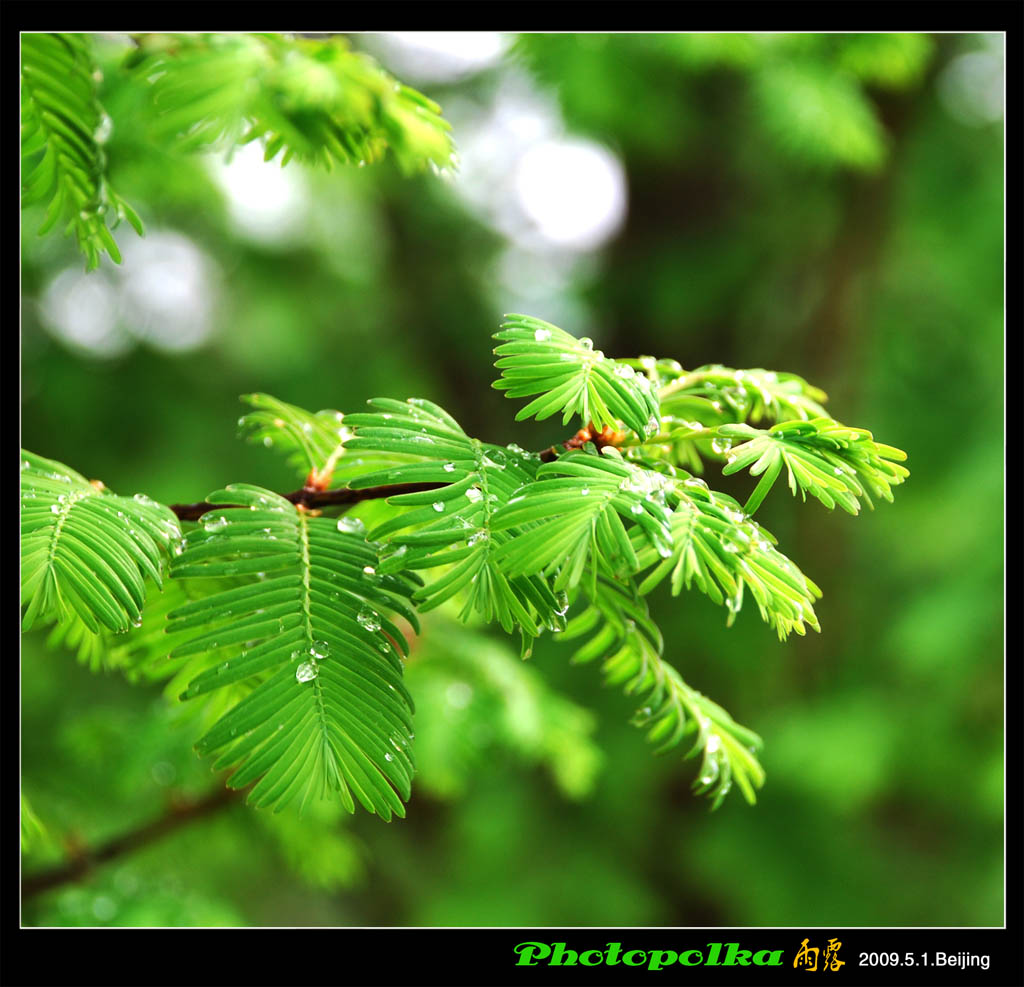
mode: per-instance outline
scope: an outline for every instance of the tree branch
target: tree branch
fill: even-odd
[[[335,505],[345,505],[402,494],[443,488],[446,483],[409,483],[373,487],[355,490],[347,488],[323,490],[308,486],[294,492],[282,495],[286,500],[310,510]],[[208,511],[240,508],[244,505],[224,504],[215,504],[204,501],[190,504],[171,504],[170,508],[180,520],[196,521]]]
[[[22,879],[22,896],[23,900],[60,886],[83,879],[96,866],[138,849],[167,835],[180,827],[213,814],[234,803],[244,796],[245,789],[235,790],[220,786],[197,801],[172,804],[164,816],[113,839],[95,848],[75,848],[71,860]]]
[[[310,510],[339,505],[348,505],[368,500],[385,498],[401,494],[440,489],[448,485],[442,482],[425,482],[387,485],[358,489],[340,488],[332,490],[323,490],[309,483],[299,490],[281,495],[290,502]],[[619,445],[624,436],[608,427],[599,431],[592,423],[558,446],[552,446],[538,454],[542,462],[551,462],[558,458],[562,449],[567,451],[580,448],[587,442],[593,442],[598,449],[606,445]],[[211,510],[239,509],[244,505],[218,504],[203,501],[189,504],[173,504],[168,506],[180,520],[196,521]]]

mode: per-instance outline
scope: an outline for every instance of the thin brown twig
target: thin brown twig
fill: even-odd
[[[311,510],[338,505],[348,505],[368,500],[385,498],[401,494],[439,489],[447,485],[443,483],[407,483],[357,489],[341,488],[330,490],[321,490],[307,486],[299,490],[282,495],[286,500]],[[215,504],[205,501],[188,504],[171,504],[170,508],[180,520],[196,521],[208,511],[239,508],[244,505],[228,504]]]
[[[167,835],[177,829],[199,819],[209,816],[238,801],[245,794],[245,790],[235,790],[220,786],[196,801],[172,803],[163,816],[108,841],[94,848],[75,848],[69,861],[23,878],[21,887],[23,900],[71,882],[82,880],[97,866],[138,849]]]
[[[341,505],[349,505],[368,500],[379,499],[410,493],[440,489],[448,485],[442,482],[427,482],[385,485],[360,489],[340,488],[332,490],[325,490],[309,482],[299,490],[281,495],[288,501],[309,510]],[[538,454],[542,462],[552,462],[564,451],[581,448],[588,442],[593,442],[598,449],[606,445],[619,445],[624,436],[608,427],[599,431],[592,423],[558,446],[553,446]],[[193,503],[168,505],[180,520],[196,521],[211,510],[237,509],[243,506],[234,504],[214,504],[207,501]]]

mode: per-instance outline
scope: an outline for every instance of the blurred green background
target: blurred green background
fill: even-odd
[[[284,491],[297,485],[273,452],[237,441],[238,394],[261,390],[309,409],[357,410],[372,396],[423,396],[446,406],[472,435],[538,449],[564,436],[556,421],[513,425],[514,405],[492,389],[491,336],[506,311],[526,312],[593,339],[606,353],[794,371],[827,391],[833,415],[909,452],[910,478],[890,504],[856,518],[790,499],[781,484],[760,512],[782,548],[822,587],[821,634],[780,643],[749,607],[728,630],[724,612],[696,593],[651,599],[670,659],[690,682],[764,737],[767,781],[755,808],[734,795],[715,813],[689,792],[696,764],[649,753],[622,693],[601,687],[597,667],[571,667],[559,642],[543,638],[525,666],[500,635],[429,619],[407,673],[417,706],[418,779],[405,821],[332,810],[274,816],[232,805],[77,881],[23,902],[25,925],[991,925],[1003,922],[1003,37],[986,35],[460,35],[352,35],[395,75],[442,103],[461,155],[456,177],[401,178],[390,164],[329,174],[262,164],[261,156],[175,157],[145,139],[147,109],[118,68],[122,39],[97,38],[105,72],[100,95],[115,124],[107,148],[113,184],[147,222],[147,238],[119,234],[125,264],[87,274],[70,241],[35,237],[41,215],[23,217],[22,444],[127,494],[140,490],[163,502],[196,500],[227,482],[248,481]],[[198,728],[169,708],[158,685],[131,685],[116,673],[93,674],[35,630],[22,639],[22,786],[40,823],[22,863],[26,875],[160,816],[177,800],[203,796],[218,782],[191,750]],[[710,484],[745,497],[750,480],[711,472]]]

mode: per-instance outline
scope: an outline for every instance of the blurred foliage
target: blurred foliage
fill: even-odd
[[[273,34],[140,34],[132,37],[119,64],[106,64],[106,70],[118,73],[117,86],[136,90],[135,106],[142,102],[151,109],[143,127],[150,141],[162,150],[231,149],[261,139],[268,162],[282,152],[281,165],[292,159],[333,168],[336,162],[363,165],[379,161],[389,150],[403,172],[448,169],[456,159],[446,123],[435,103],[391,77],[366,55],[352,52],[342,37],[313,40]],[[117,105],[111,118],[96,96],[101,75],[89,34],[25,33],[21,41],[23,204],[48,203],[40,235],[64,221],[67,234],[74,232],[90,271],[98,266],[103,251],[117,264],[122,256],[107,225],[106,213],[114,217],[114,228],[126,218],[141,236],[144,228],[136,212],[108,186],[104,146],[113,128],[124,124]]]
[[[455,638],[446,622],[428,631],[410,662],[420,772],[405,821],[282,815],[279,820],[234,806],[23,905],[26,924],[309,925],[976,925],[1001,923],[1003,911],[1003,177],[1001,125],[966,122],[950,112],[940,86],[964,55],[993,52],[978,35],[525,35],[498,66],[424,89],[438,102],[486,112],[507,76],[527,70],[573,134],[605,142],[621,159],[629,186],[626,225],[602,250],[569,268],[558,298],[586,319],[565,329],[590,336],[610,355],[673,354],[690,367],[716,363],[791,371],[829,392],[828,410],[909,451],[914,477],[894,506],[858,519],[804,509],[778,490],[761,507],[763,520],[825,593],[815,607],[823,633],[782,643],[749,613],[726,630],[721,609],[693,592],[676,601],[664,586],[648,598],[674,665],[765,738],[764,763],[770,779],[755,808],[727,803],[713,816],[691,798],[677,759],[646,759],[625,717],[630,703],[545,639],[524,667],[499,639]],[[472,433],[503,444],[512,440],[502,396],[482,386],[491,379],[488,336],[519,302],[496,274],[510,242],[459,196],[459,179],[403,178],[394,167],[294,172],[311,207],[297,233],[275,241],[247,234],[215,169],[150,143],[146,104],[113,68],[124,47],[96,39],[103,75],[97,98],[118,123],[104,146],[110,181],[146,219],[151,238],[165,230],[188,237],[216,273],[215,331],[192,351],[157,346],[130,294],[119,294],[114,319],[127,344],[109,357],[55,329],[50,303],[55,278],[81,262],[66,240],[34,237],[45,209],[27,209],[23,227],[22,444],[109,484],[174,503],[241,478],[280,491],[294,487],[291,469],[260,446],[236,441],[237,394],[268,391],[305,408],[359,409],[373,394],[419,394],[446,406]],[[200,727],[172,718],[155,684],[92,673],[33,630],[22,639],[22,782],[33,811],[52,838],[25,849],[26,875],[160,815],[170,797],[199,797],[216,781],[190,749]],[[526,424],[536,450],[564,437],[552,421]],[[566,743],[579,759],[569,779],[554,773],[552,751]],[[743,502],[754,485],[740,474],[719,483]],[[106,260],[90,277],[114,279]],[[357,512],[373,525],[374,504]]]

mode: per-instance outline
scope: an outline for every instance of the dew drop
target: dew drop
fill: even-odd
[[[443,512],[445,507],[444,502],[438,501],[432,504],[433,509],[437,512]]]
[[[266,436],[263,440],[263,445],[266,447],[271,447],[273,444],[273,440],[270,436]]]
[[[482,497],[482,492],[477,487],[471,487],[466,492],[466,496],[469,501],[473,503],[479,502]]]
[[[638,503],[634,503],[630,509],[632,514],[639,515],[643,512],[643,508],[642,504]]]
[[[712,734],[709,738],[705,746],[706,751],[710,754],[717,752],[721,746],[721,740],[720,736],[716,734]]]
[[[105,144],[113,132],[113,122],[111,118],[108,114],[104,113],[99,124],[93,134],[93,138],[97,144]]]
[[[586,350],[593,350],[593,341],[588,337],[583,337],[579,339],[580,345]]]
[[[376,569],[372,566],[365,566],[362,571],[365,575],[369,575],[371,576],[376,574]]]
[[[295,675],[298,682],[307,682],[316,678],[318,674],[318,670],[314,662],[307,661],[302,663],[297,667]]]
[[[656,434],[659,428],[659,423],[657,418],[652,415],[648,420],[644,428],[644,432],[645,436],[650,436]]]
[[[580,496],[588,496],[590,492],[590,487],[583,487],[580,491]]]
[[[337,530],[343,533],[357,535],[361,536],[365,535],[365,525],[359,518],[342,517],[337,522]]]
[[[543,342],[549,340],[551,337],[551,332],[547,329],[541,328],[534,331],[534,339],[539,342]]]
[[[224,529],[228,523],[227,519],[223,516],[218,516],[204,522],[204,529],[208,532],[214,533]]]
[[[454,472],[456,468],[454,463],[450,462],[443,465],[443,470],[449,473]]]
[[[714,452],[720,454],[726,454],[732,447],[732,441],[727,438],[714,438],[711,443],[711,447]]]
[[[378,618],[378,614],[367,606],[361,610],[357,616],[358,623],[367,630],[371,632],[375,632],[379,631],[381,626]]]
[[[469,537],[466,544],[471,547],[484,542],[488,541],[489,537],[487,530],[482,530]]]

